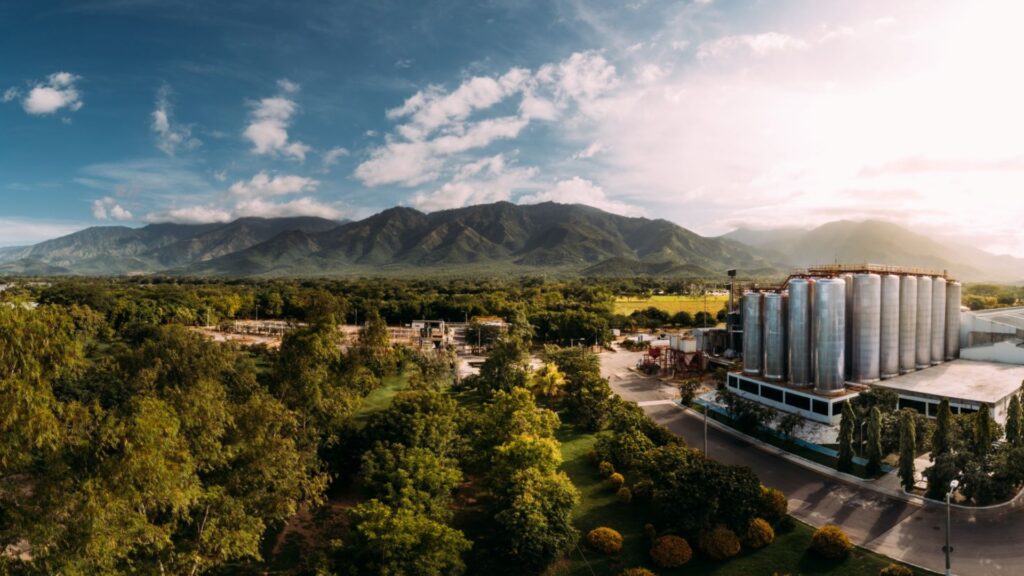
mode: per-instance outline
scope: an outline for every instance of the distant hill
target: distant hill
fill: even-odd
[[[831,222],[810,230],[801,230],[789,228],[770,230],[739,229],[720,237],[740,242],[761,251],[762,256],[797,267],[837,262],[870,263],[927,267],[948,270],[957,278],[968,281],[1018,282],[1024,279],[1024,259],[992,254],[973,247],[952,243],[945,243],[911,231],[896,224],[873,220],[860,222],[846,221]]]
[[[613,276],[646,275],[703,276],[720,275],[728,268],[738,268],[751,275],[780,274],[781,266],[750,248],[732,240],[703,237],[668,221],[618,216],[587,206],[550,203],[522,206],[503,202],[429,213],[397,206],[360,221],[341,223],[312,218],[244,219],[230,223],[201,225],[155,224],[141,228],[95,227],[29,247],[0,251],[0,274],[31,274],[38,270],[56,274],[123,274],[154,273],[224,276],[318,276],[408,274],[466,274],[551,273]]]

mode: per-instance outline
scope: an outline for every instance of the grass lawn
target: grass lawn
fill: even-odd
[[[685,311],[692,315],[705,311],[705,298],[701,296],[669,295],[655,295],[647,298],[635,297],[617,297],[614,303],[613,310],[614,314],[629,315],[634,311],[654,307],[671,314]],[[709,295],[707,299],[707,312],[714,316],[727,305],[727,296]]]
[[[404,389],[407,384],[407,378],[403,375],[393,375],[383,378],[381,385],[364,398],[355,416],[358,420],[363,421],[374,413],[381,411],[387,408],[396,394]]]
[[[858,548],[848,560],[837,564],[822,561],[807,552],[813,529],[797,521],[788,533],[777,535],[773,544],[757,552],[746,552],[727,562],[714,562],[704,559],[696,550],[694,559],[683,567],[671,570],[655,568],[649,561],[647,553],[648,544],[643,532],[645,521],[641,508],[619,503],[613,491],[603,482],[588,455],[596,439],[595,435],[581,432],[564,424],[559,433],[564,461],[563,468],[580,491],[582,499],[574,514],[574,521],[582,536],[595,527],[607,526],[618,530],[624,537],[623,551],[617,557],[605,557],[583,549],[587,562],[582,559],[579,550],[548,572],[554,576],[614,576],[627,567],[645,566],[660,575],[770,576],[774,574],[791,575],[873,576],[892,561]],[[924,571],[914,571],[919,575],[932,574]]]

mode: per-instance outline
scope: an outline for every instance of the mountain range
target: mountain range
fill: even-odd
[[[341,222],[311,217],[279,218],[244,218],[228,223],[200,224],[159,223],[137,228],[118,226],[94,227],[28,247],[0,248],[0,275],[108,275],[153,274],[214,276],[285,276],[519,274],[551,273],[560,275],[718,277],[728,268],[738,268],[742,277],[782,276],[790,269],[835,262],[891,264],[945,269],[965,281],[1024,282],[1024,259],[994,255],[969,246],[941,242],[891,223],[838,221],[810,229],[784,228],[767,230],[739,229],[719,237],[703,237],[666,220],[619,216],[587,206],[550,203],[523,205],[500,202],[428,213],[404,207],[394,207],[359,221]]]
[[[742,243],[757,250],[763,257],[801,268],[816,264],[841,263],[868,263],[925,267],[946,270],[958,279],[974,282],[1024,283],[1024,259],[1006,255],[996,255],[962,243],[938,240],[912,231],[893,223],[874,220],[858,221],[843,221],[829,222],[813,229],[783,228],[762,230],[741,228],[720,237]]]
[[[781,270],[779,263],[759,255],[759,251],[728,239],[703,237],[668,221],[618,216],[588,206],[547,203],[525,206],[503,202],[429,213],[398,206],[356,222],[335,222],[316,218],[242,219],[226,224],[152,224],[141,228],[95,227],[29,247],[0,249],[0,274],[49,275],[178,274],[224,276],[314,276],[446,273],[548,273],[598,275],[647,275],[704,276],[719,275],[728,267],[739,267],[753,275],[774,275]]]

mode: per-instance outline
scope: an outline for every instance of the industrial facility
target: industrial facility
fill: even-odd
[[[866,264],[817,266],[793,274],[778,286],[747,289],[742,298],[742,371],[728,374],[727,387],[740,396],[820,422],[838,423],[844,403],[873,385],[898,391],[901,408],[909,407],[931,416],[940,399],[949,399],[955,413],[975,412],[981,403],[989,404],[996,419],[1003,422],[1009,397],[1019,389],[1024,378],[1024,368],[960,359],[962,313],[972,328],[977,320],[961,309],[961,285],[942,271]],[[1013,337],[1024,336],[1024,313],[1016,318],[1021,321]],[[974,336],[989,343],[993,338]],[[1008,338],[1003,343],[1020,344]]]

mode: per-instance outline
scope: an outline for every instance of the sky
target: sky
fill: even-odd
[[[1015,1],[599,0],[370,1],[8,0],[0,4],[0,245],[26,244],[96,225],[226,221],[247,216],[311,215],[356,220],[397,204],[432,211],[496,201],[583,203],[624,215],[668,219],[704,235],[719,235],[737,227],[812,226],[839,219],[882,219],[1000,253],[1024,256],[1024,88],[1018,56],[1024,52],[1024,3]]]

